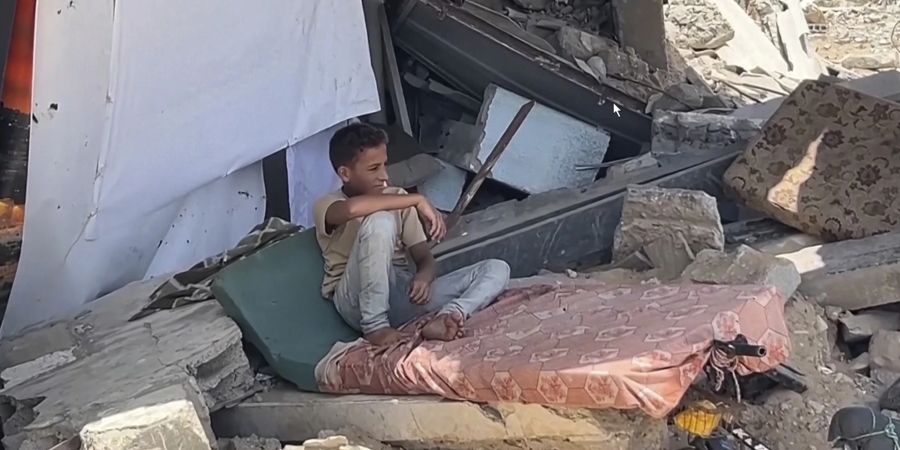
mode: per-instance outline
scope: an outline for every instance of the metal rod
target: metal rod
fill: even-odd
[[[535,106],[534,100],[522,105],[498,141],[473,180],[458,201],[455,207],[446,222],[448,230],[453,228],[459,221],[465,208],[469,205],[485,180],[525,120],[528,115]]]

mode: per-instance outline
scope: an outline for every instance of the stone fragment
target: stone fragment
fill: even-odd
[[[900,378],[900,332],[879,330],[875,332],[870,342],[869,349],[871,360],[872,378],[886,385],[891,385]]]
[[[860,69],[873,70],[888,69],[897,67],[897,59],[893,52],[880,52],[882,53],[847,55],[841,62],[842,66],[849,69]]]
[[[790,298],[796,290],[800,283],[800,276],[792,263],[757,251],[748,246],[741,245],[735,251],[728,253],[712,250],[701,251],[694,262],[683,272],[683,277],[692,281],[701,283],[738,285],[745,284],[751,284],[773,286],[786,298]]]
[[[343,436],[332,436],[325,438],[309,439],[303,442],[303,447],[308,450],[316,450],[320,449],[324,450],[331,449],[336,449],[340,447],[349,445],[349,440]]]
[[[656,168],[660,166],[660,162],[649,153],[645,153],[645,154],[618,164],[612,166],[607,169],[606,178],[608,179],[621,178],[633,172],[650,168]]]
[[[871,362],[870,361],[871,358],[869,352],[864,352],[849,362],[849,366],[851,370],[857,373],[863,373],[869,370]]]
[[[199,387],[188,385],[182,386],[172,386],[146,395],[124,404],[105,414],[103,418],[86,425],[79,432],[83,450],[116,450],[127,449],[144,450],[174,448],[185,450],[209,450],[214,438],[209,423],[208,411],[200,398]]]
[[[799,289],[806,297],[824,306],[832,306],[851,311],[855,311],[900,301],[900,232],[890,232],[866,238],[830,243],[809,247],[793,253],[780,255],[778,257],[791,261],[801,274],[802,282]]]
[[[569,59],[575,58],[587,61],[592,57],[603,51],[608,52],[612,49],[618,51],[618,46],[615,42],[577,29],[572,27],[563,27],[557,33],[557,39],[563,56]]]
[[[674,239],[680,232],[694,254],[706,249],[722,250],[724,246],[724,234],[715,198],[703,192],[678,189],[666,189],[650,187],[629,186],[624,201],[620,223],[614,237],[613,260],[620,260],[641,249],[646,245],[662,237],[667,236]]]
[[[891,331],[900,331],[900,313],[889,312],[885,311],[872,311],[855,314],[846,314],[839,319],[841,334],[845,342],[852,343],[863,341],[872,337],[876,331],[880,330]]]
[[[759,119],[743,119],[722,115],[686,112],[663,111],[657,110],[654,114],[651,130],[651,152],[656,155],[667,154],[675,154],[696,151],[738,151],[744,149],[760,132],[764,121]]]
[[[695,256],[683,234],[679,232],[674,235],[665,235],[649,243],[644,245],[643,250],[654,268],[658,269],[657,274],[662,281],[667,281],[677,278],[694,260]]]
[[[220,439],[218,442],[219,450],[282,450],[281,444],[277,439],[265,438],[261,438],[252,434],[252,436],[227,439]]]

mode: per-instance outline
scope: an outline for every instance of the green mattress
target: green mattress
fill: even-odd
[[[217,275],[212,287],[214,294],[229,316],[239,324],[246,340],[260,351],[277,374],[306,391],[318,391],[314,370],[319,360],[328,353],[337,341],[349,342],[358,338],[360,334],[345,324],[330,302],[321,297],[321,284],[323,277],[323,260],[312,228],[263,249],[228,266]]]

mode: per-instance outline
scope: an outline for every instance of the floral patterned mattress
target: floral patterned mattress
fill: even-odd
[[[338,343],[316,366],[316,379],[322,392],[401,395],[434,394],[450,399],[483,403],[520,402],[572,407],[638,409],[654,417],[663,417],[675,408],[710,356],[712,339],[731,340],[740,332],[752,342],[767,346],[767,356],[738,360],[738,371],[743,374],[767,371],[787,360],[790,344],[784,317],[784,299],[772,288],[751,286],[669,285],[612,285],[583,283],[557,286],[538,285],[506,292],[491,306],[469,318],[463,338],[450,342],[423,341],[417,332],[428,318],[422,318],[403,327],[412,333],[409,339],[388,348],[377,348],[360,339],[351,343]]]
[[[725,182],[734,194],[752,208],[764,212],[786,224],[829,240],[841,240],[859,238],[897,229],[900,222],[900,104],[866,95],[841,86],[818,81],[805,81],[786,99],[764,127],[761,135],[725,173]]]

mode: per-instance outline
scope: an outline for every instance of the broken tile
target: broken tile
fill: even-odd
[[[778,110],[766,124],[760,136],[733,164],[725,174],[725,183],[735,196],[747,205],[797,229],[830,241],[860,238],[893,230],[900,221],[900,203],[886,200],[896,197],[895,192],[900,192],[900,178],[892,174],[898,170],[895,153],[900,146],[900,105],[853,91],[842,86],[816,81],[805,81]]]
[[[890,331],[900,331],[900,313],[884,311],[870,311],[857,314],[845,314],[838,319],[843,340],[848,343],[853,343],[863,341],[869,339],[879,330]]]
[[[775,287],[785,298],[789,298],[793,295],[800,283],[800,276],[797,270],[791,262],[755,250],[742,244],[735,251],[728,253],[712,250],[701,251],[694,262],[683,273],[684,278],[700,283],[740,285],[749,284],[771,286]]]
[[[567,187],[578,187],[592,183],[598,172],[590,170],[576,170],[576,166],[602,162],[609,144],[609,134],[596,126],[585,123],[547,107],[537,104],[530,113],[492,170],[492,178],[524,192],[534,194]],[[482,130],[481,139],[477,146],[478,161],[485,161],[517,112],[527,99],[497,86],[492,85],[486,90],[484,103],[478,119],[478,126]]]
[[[706,249],[722,250],[724,246],[724,235],[715,198],[703,192],[678,189],[666,189],[651,187],[630,186],[627,191],[622,210],[621,221],[615,233],[613,255],[614,261],[618,261],[639,250],[646,244],[665,236],[673,237],[681,233],[695,254]]]

